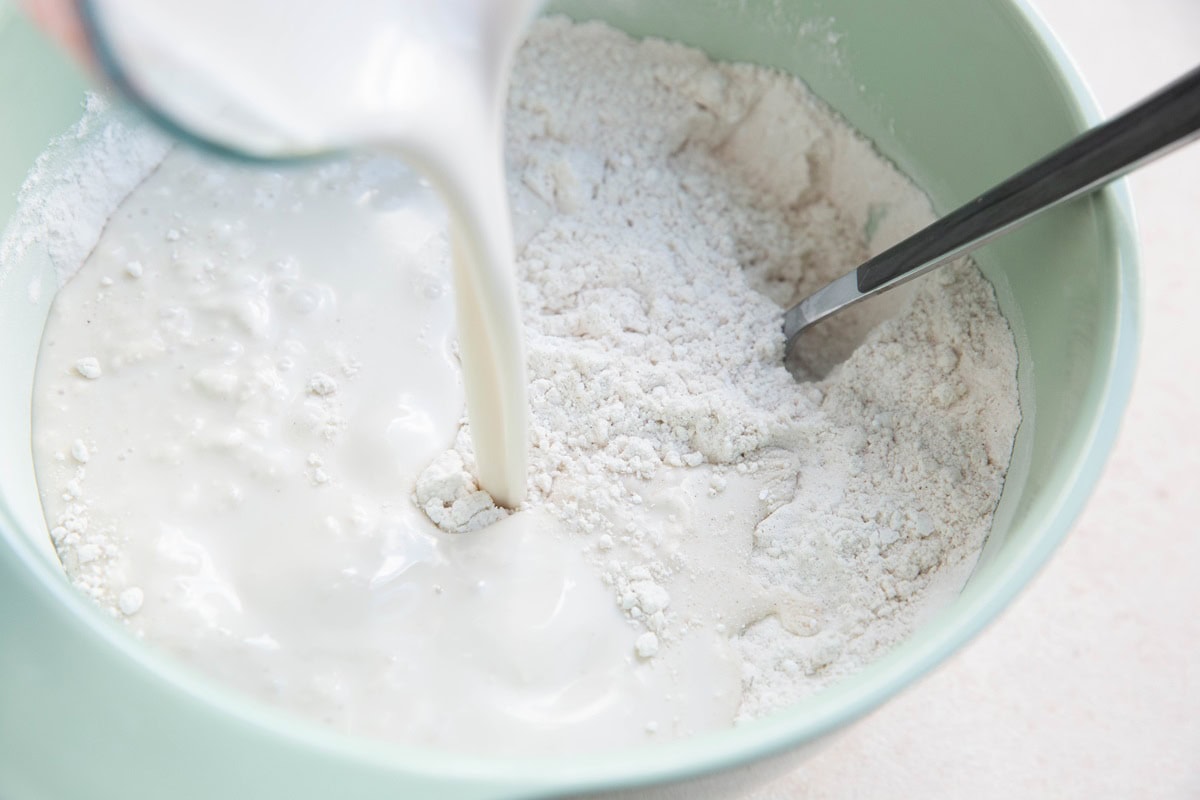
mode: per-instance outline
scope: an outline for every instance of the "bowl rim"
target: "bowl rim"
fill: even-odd
[[[1103,377],[1102,400],[1087,439],[1055,500],[1053,512],[1035,523],[1037,530],[1021,553],[1010,559],[985,593],[964,594],[942,618],[919,629],[905,643],[851,677],[791,707],[737,727],[650,747],[559,757],[510,757],[476,756],[373,740],[341,733],[274,708],[222,686],[133,638],[70,585],[61,571],[16,530],[12,518],[0,508],[0,540],[57,604],[124,658],[131,668],[228,717],[227,724],[253,726],[299,754],[307,753],[392,777],[400,788],[405,778],[443,779],[474,785],[481,795],[515,792],[589,792],[634,788],[697,778],[767,758],[799,747],[859,719],[934,669],[990,624],[1044,566],[1070,530],[1096,486],[1115,439],[1132,390],[1140,334],[1142,297],[1133,207],[1126,183],[1123,179],[1097,193],[1093,200],[1096,216],[1105,221],[1117,267],[1118,286],[1111,353]],[[1069,109],[1083,127],[1102,120],[1097,103],[1068,53],[1029,0],[998,0],[996,8],[1014,14],[1032,41],[1046,52],[1050,71],[1065,84]],[[0,23],[6,22],[12,5],[0,0]]]

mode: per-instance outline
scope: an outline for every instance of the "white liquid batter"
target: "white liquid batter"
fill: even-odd
[[[738,700],[738,669],[723,638],[699,628],[660,659],[638,657],[639,628],[630,624],[560,521],[537,510],[522,512],[475,534],[440,533],[410,500],[417,474],[455,435],[464,401],[455,351],[446,231],[435,193],[400,168],[380,161],[331,166],[317,172],[273,173],[230,168],[180,152],[170,157],[113,218],[87,265],[59,297],[42,355],[36,441],[43,481],[70,485],[52,535],[62,544],[101,532],[120,552],[67,556],[67,569],[80,574],[104,561],[108,585],[136,588],[138,631],[219,677],[353,731],[475,752],[554,752],[613,747],[660,725],[667,737],[727,725]]]
[[[460,353],[480,485],[502,506],[519,506],[526,493],[528,407],[521,325],[512,269],[513,248],[502,159],[502,114],[512,53],[537,3],[533,0],[438,0],[398,3],[392,0],[296,5],[278,0],[218,0],[203,3],[156,0],[102,0],[98,3],[100,27],[128,78],[137,91],[191,129],[242,151],[265,156],[307,154],[369,145],[401,154],[434,182],[451,211]]]

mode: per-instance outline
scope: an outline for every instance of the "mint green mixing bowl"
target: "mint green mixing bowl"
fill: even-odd
[[[1101,471],[1130,391],[1137,339],[1138,283],[1132,222],[1123,186],[1061,208],[977,254],[1017,335],[1023,421],[995,525],[977,567],[960,594],[884,660],[806,702],[756,723],[678,743],[589,757],[490,761],[346,737],[265,707],[208,682],[128,635],[69,585],[54,559],[38,504],[30,455],[29,406],[36,350],[50,299],[28,288],[51,268],[37,247],[17,263],[0,264],[0,743],[0,798],[35,798],[259,798],[540,797],[637,789],[673,796],[726,795],[789,767],[829,734],[869,712],[938,664],[994,618],[1045,562],[1080,512]],[[657,35],[697,45],[718,58],[763,63],[798,74],[930,192],[939,211],[946,211],[1095,122],[1097,114],[1072,65],[1030,9],[1012,0],[865,2],[858,0],[710,0],[578,0],[559,7],[578,18],[600,17],[637,35]],[[0,0],[0,225],[13,213],[15,192],[40,150],[79,116],[85,80]]]

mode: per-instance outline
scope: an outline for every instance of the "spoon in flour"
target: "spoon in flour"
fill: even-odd
[[[1196,68],[1113,120],[1092,128],[1054,152],[913,235],[824,286],[785,312],[783,329],[788,355],[803,331],[823,319],[862,300],[895,287],[967,253],[1026,222],[1043,211],[1101,187],[1144,164],[1200,136],[1200,68]]]

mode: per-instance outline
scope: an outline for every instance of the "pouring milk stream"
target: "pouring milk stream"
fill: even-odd
[[[511,57],[537,4],[536,0],[424,0],[417,2],[362,0],[344,4],[311,4],[299,9],[281,0],[216,0],[202,4],[172,0],[102,0],[83,5],[100,59],[131,94],[175,125],[209,143],[255,157],[293,157],[364,145],[398,152],[433,182],[450,210],[460,359],[480,485],[502,506],[516,507],[526,495],[527,396],[522,332],[513,273],[513,243],[504,177],[502,120]]]

